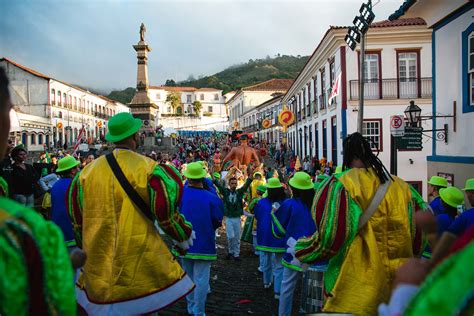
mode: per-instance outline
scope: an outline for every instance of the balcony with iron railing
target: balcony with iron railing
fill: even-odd
[[[364,84],[364,99],[369,100],[384,99],[388,100],[401,99],[430,98],[432,97],[432,78],[396,79],[380,79],[366,80]],[[359,100],[359,80],[349,80],[350,100]]]

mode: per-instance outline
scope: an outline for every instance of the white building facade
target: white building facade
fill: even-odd
[[[466,179],[474,177],[474,149],[472,137],[474,132],[474,2],[465,0],[439,1],[405,1],[399,10],[392,15],[390,19],[408,18],[416,15],[425,19],[428,25],[432,30],[432,44],[431,48],[433,56],[432,70],[433,74],[433,104],[428,113],[433,116],[432,121],[433,127],[432,138],[440,140],[432,143],[432,155],[428,157],[428,176],[437,175],[445,176],[452,185],[463,187]],[[447,126],[447,136],[442,130]],[[422,111],[422,115],[427,113]]]
[[[252,133],[257,140],[264,140],[269,144],[274,144],[278,149],[282,141],[282,128],[278,121],[278,115],[282,110],[283,106],[282,104],[283,94],[279,94],[271,99],[249,110],[242,115],[242,124],[241,129],[247,133]],[[270,123],[268,127],[264,127],[262,123],[266,118]]]
[[[342,165],[342,146],[344,138],[357,130],[357,122],[359,98],[359,51],[351,51],[343,41],[348,29],[343,27],[331,27],[326,33],[321,41],[283,100],[296,115],[295,123],[289,128],[288,138],[289,144],[299,157],[310,157],[325,158],[334,165]],[[364,135],[372,141],[373,150],[379,152],[379,157],[387,168],[394,169],[391,151],[390,116],[403,114],[411,99],[424,111],[431,110],[431,32],[422,19],[403,19],[396,23],[387,21],[375,22],[367,33],[366,44],[364,108]],[[424,138],[423,149],[418,151],[398,151],[397,174],[415,187],[426,196],[426,184],[427,172],[426,157],[431,154],[431,139]],[[335,80],[341,75],[340,92],[329,104],[328,99]],[[431,123],[422,126],[426,129],[431,129]]]
[[[240,130],[244,124],[247,125],[252,125],[257,123],[256,117],[252,116],[249,122],[244,122],[242,115],[246,112],[273,98],[278,94],[285,93],[294,81],[290,79],[273,79],[254,85],[246,87],[240,89],[231,97],[227,103],[227,107],[229,114],[230,128],[234,130]]]
[[[228,129],[228,120],[226,110],[224,97],[221,90],[210,88],[178,87],[159,86],[150,86],[148,91],[151,101],[158,106],[156,125],[161,125],[166,128],[174,128],[178,130],[215,130],[222,131]],[[172,108],[171,104],[165,100],[167,100],[168,95],[174,93],[180,96],[180,103],[176,108]],[[196,113],[193,103],[198,100],[201,104],[200,113]]]
[[[0,61],[0,66],[5,69],[10,81],[11,96],[19,126],[12,136],[17,143],[23,143],[30,151],[38,151],[43,150],[45,146],[74,146],[81,130],[84,126],[83,141],[91,143],[101,140],[105,136],[108,117],[120,112],[129,112],[129,108],[123,104],[103,97],[37,72],[4,57]]]

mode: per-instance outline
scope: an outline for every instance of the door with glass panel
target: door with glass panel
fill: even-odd
[[[398,60],[399,70],[398,68],[399,76],[399,98],[417,98],[418,94],[417,61],[417,53],[413,52],[408,52],[404,53],[398,53]]]
[[[365,65],[364,74],[365,80],[364,93],[365,99],[380,99],[380,94],[379,83],[380,85],[379,76],[379,54],[367,54],[365,57]]]

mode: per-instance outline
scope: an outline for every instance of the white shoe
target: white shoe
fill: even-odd
[[[269,284],[264,284],[264,287],[265,289],[269,289],[270,288],[272,284],[271,283]]]
[[[258,271],[263,273],[263,269],[260,267],[258,267]]]
[[[275,294],[274,297],[275,299],[279,299],[280,297],[280,295],[279,294]]]

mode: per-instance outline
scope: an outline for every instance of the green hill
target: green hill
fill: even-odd
[[[222,71],[211,76],[208,76],[194,80],[188,80],[177,83],[178,86],[190,86],[198,88],[207,87],[222,89],[224,93],[243,87],[251,85],[268,80],[276,78],[289,79],[295,79],[310,56],[289,56],[285,55],[281,56],[279,55],[273,58],[268,57],[264,59],[254,59],[242,64],[232,66]]]
[[[264,59],[249,60],[248,62],[232,66],[222,71],[210,76],[206,76],[195,80],[187,80],[176,83],[177,86],[189,86],[198,88],[209,87],[223,90],[224,94],[230,91],[262,82],[268,80],[276,78],[287,79],[294,79],[302,69],[309,57],[310,56],[290,56],[286,55],[280,56],[279,54],[273,58],[268,56]],[[135,92],[135,88],[128,88],[121,91],[112,91],[107,97],[111,99],[116,100],[125,104],[130,102]],[[175,83],[170,80],[169,82]]]
[[[136,89],[131,87],[129,87],[123,90],[112,91],[107,97],[113,100],[126,104],[130,103],[135,93]]]

